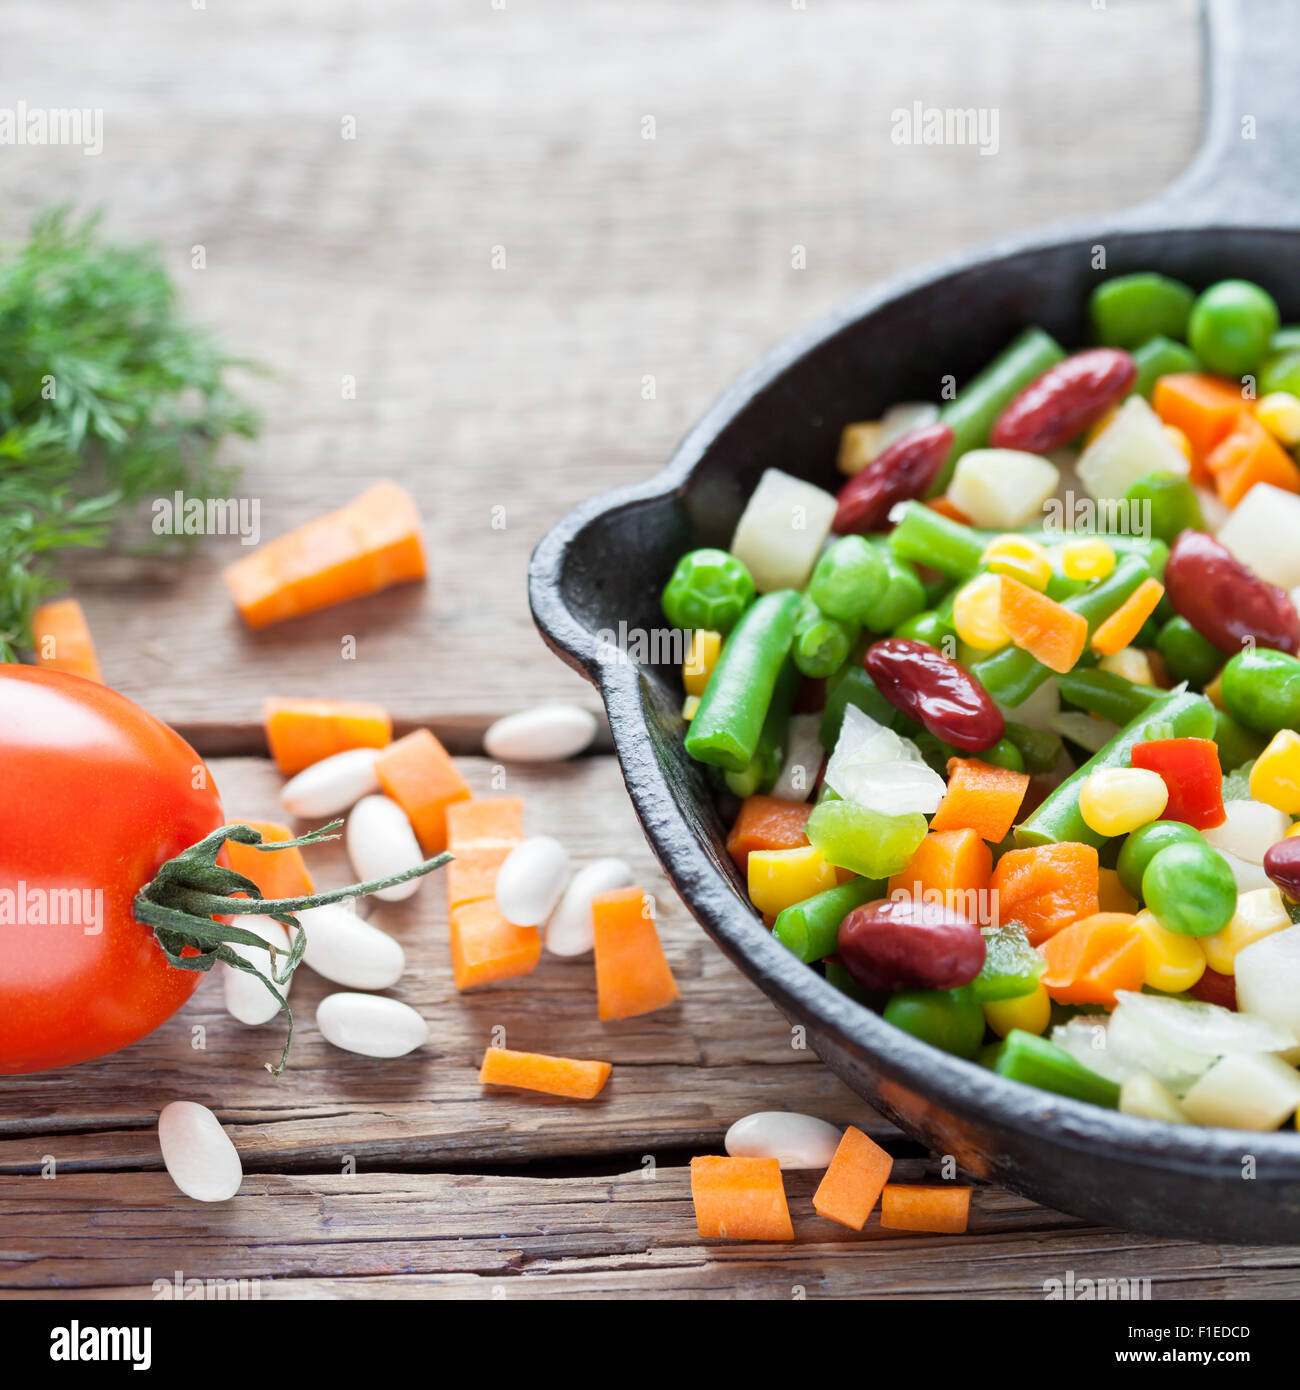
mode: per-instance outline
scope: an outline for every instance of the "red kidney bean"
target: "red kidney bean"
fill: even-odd
[[[1207,967],[1199,980],[1188,991],[1193,998],[1203,1002],[1220,1006],[1233,1011],[1237,1010],[1234,976],[1221,974]]]
[[[904,988],[953,989],[971,982],[983,967],[987,947],[979,927],[945,904],[903,897],[870,902],[851,911],[840,924],[837,942],[839,960],[862,988],[873,991],[891,991]]]
[[[993,746],[1005,735],[1005,719],[988,693],[963,667],[928,644],[912,639],[890,638],[874,643],[865,653],[864,666],[882,694],[890,703],[924,727],[934,736],[962,750],[975,753]]]
[[[1266,851],[1263,861],[1264,870],[1271,881],[1290,899],[1300,899],[1300,836],[1281,839]]]
[[[888,529],[888,512],[899,502],[923,496],[942,469],[954,442],[953,430],[945,424],[935,423],[908,432],[886,448],[873,462],[847,482],[838,494],[838,509],[831,527],[838,534],[858,534]]]
[[[1163,575],[1167,596],[1174,609],[1215,646],[1225,653],[1235,654],[1250,643],[1296,655],[1300,650],[1300,616],[1286,591],[1261,579],[1239,561],[1219,542],[1204,532],[1189,529],[1181,532],[1175,540]]]
[[[990,433],[989,446],[1043,454],[1068,444],[1128,394],[1137,376],[1137,364],[1129,353],[1113,348],[1099,348],[1074,354],[1046,371],[1003,408]]]

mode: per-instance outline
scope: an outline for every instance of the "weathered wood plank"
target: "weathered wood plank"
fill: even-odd
[[[109,682],[218,751],[257,751],[230,731],[254,729],[264,693],[384,697],[397,714],[473,740],[489,717],[546,696],[594,701],[579,679],[546,653],[527,616],[526,559],[540,533],[573,503],[652,473],[723,386],[780,338],[886,274],[993,236],[1135,202],[1175,174],[1195,146],[1198,60],[1194,0],[1091,6],[933,0],[908,5],[821,0],[803,7],[743,0],[611,7],[584,0],[553,6],[398,0],[370,4],[361,48],[351,6],[229,0],[200,9],[75,0],[54,12],[40,0],[18,0],[6,9],[6,39],[22,59],[25,99],[104,108],[104,151],[9,146],[3,161],[8,233],[50,201],[106,205],[114,231],[160,240],[189,302],[236,350],[257,354],[275,373],[252,387],[267,416],[262,442],[238,451],[267,536],[341,503],[378,475],[405,481],[424,508],[434,581],[255,635],[241,630],[216,574],[242,547],[223,537],[174,578],[125,577],[118,562],[82,569],[80,585]],[[999,149],[893,144],[891,112],[916,103],[997,111]],[[357,637],[357,660],[340,659],[342,636]]]
[[[290,1065],[278,1080],[262,1069],[282,1045],[281,1024],[248,1030],[224,1013],[218,979],[204,980],[192,1002],[158,1032],[117,1056],[58,1073],[6,1079],[0,1089],[0,1171],[33,1172],[52,1154],[61,1170],[159,1167],[154,1121],[161,1105],[174,1098],[201,1099],[236,1129],[247,1169],[335,1169],[348,1157],[370,1170],[379,1164],[500,1167],[541,1159],[715,1149],[732,1120],[758,1109],[804,1109],[883,1134],[893,1132],[807,1051],[795,1050],[790,1028],[772,1005],[721,956],[666,885],[639,831],[613,758],[593,757],[552,768],[505,770],[479,758],[460,762],[476,792],[506,791],[526,797],[528,830],[560,835],[577,864],[608,855],[625,857],[658,901],[660,932],[684,997],[681,1006],[616,1025],[597,1021],[591,960],[544,957],[533,976],[458,995],[450,978],[443,881],[435,877],[405,904],[375,904],[370,919],[394,933],[407,949],[409,969],[393,994],[416,1007],[431,1025],[432,1043],[409,1057],[385,1063],[344,1053],[324,1042],[314,1027],[314,1007],[334,987],[302,967],[293,989],[297,1029]],[[614,1076],[599,1101],[584,1105],[505,1092],[484,1096],[477,1081],[477,1065],[496,1028],[510,1046],[612,1060]],[[275,819],[280,775],[264,760],[238,759],[212,764],[230,818]],[[308,862],[322,886],[349,882],[343,849],[336,842],[308,850]]]

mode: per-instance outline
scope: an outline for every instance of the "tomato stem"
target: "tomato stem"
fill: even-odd
[[[250,845],[267,852],[300,847],[339,837],[340,819],[291,840],[265,842],[259,829],[240,823],[223,826],[164,863],[135,897],[133,911],[137,920],[151,928],[168,962],[177,969],[208,972],[218,961],[259,978],[287,1016],[288,1032],[278,1065],[266,1067],[277,1076],[283,1071],[293,1037],[293,1015],[286,998],[287,986],[305,951],[306,933],[295,914],[303,910],[355,898],[425,875],[449,862],[452,856],[445,852],[401,872],[339,889],[292,898],[267,900],[252,880],[216,862],[227,840]],[[254,914],[272,917],[290,932],[290,948],[286,955],[253,931],[215,919],[217,914]],[[239,945],[267,951],[270,959],[269,978],[234,947]],[[282,970],[276,967],[281,955],[285,958]]]

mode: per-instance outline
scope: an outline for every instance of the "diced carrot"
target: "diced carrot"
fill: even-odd
[[[808,844],[805,827],[813,807],[805,802],[796,802],[763,795],[752,795],[744,800],[727,840],[727,849],[743,875],[747,873],[749,853],[755,850],[780,850],[800,847]]]
[[[984,913],[983,905],[989,886],[992,869],[992,851],[974,828],[933,831],[923,839],[905,868],[889,880],[889,893],[906,892],[916,899],[941,902],[973,921],[979,921]]]
[[[947,790],[931,822],[931,831],[973,829],[983,840],[998,844],[1009,832],[1023,801],[1030,782],[1029,775],[973,759],[952,758],[947,763],[948,781]]]
[[[46,668],[76,675],[100,683],[103,679],[91,634],[80,604],[76,599],[66,598],[37,607],[32,618],[33,648],[37,663]]]
[[[1048,964],[1040,982],[1056,1002],[1076,1004],[1097,1003],[1113,1007],[1117,1003],[1116,990],[1140,991],[1144,982],[1146,951],[1143,938],[1130,914],[1096,912],[1063,928],[1037,947]]]
[[[473,849],[512,847],[523,839],[523,799],[519,797],[498,797],[457,801],[447,806],[447,835],[449,847],[460,853]]]
[[[1300,493],[1300,471],[1290,455],[1272,434],[1250,413],[1242,410],[1233,428],[1214,448],[1206,458],[1206,465],[1212,475],[1220,499],[1229,507],[1235,507],[1256,483],[1268,483],[1289,492]]]
[[[625,1019],[663,1008],[681,998],[656,929],[651,900],[641,887],[631,887],[596,895],[592,900],[595,964],[599,1020],[605,1021]]]
[[[893,1157],[853,1125],[845,1130],[830,1164],[813,1196],[813,1205],[819,1215],[860,1232],[876,1204],[892,1170]]]
[[[950,1234],[960,1234],[967,1230],[972,1189],[967,1186],[919,1184],[887,1184],[883,1190],[881,1201],[881,1226],[889,1229]]]
[[[301,897],[315,893],[314,885],[300,850],[296,847],[280,850],[266,850],[227,839],[220,855],[228,867],[255,883],[264,898],[269,900]],[[294,833],[283,824],[241,821],[261,833],[264,842],[271,843],[295,839]]]
[[[501,980],[527,975],[536,967],[540,958],[542,943],[538,928],[518,926],[507,921],[492,898],[483,898],[456,906],[449,912],[449,931],[454,981],[458,990],[465,990]]]
[[[1113,869],[1102,867],[1099,871],[1099,911],[1109,913],[1136,913],[1139,906],[1137,901],[1122,884],[1117,871]]]
[[[926,505],[943,516],[964,525],[972,525],[971,518],[953,503],[945,494],[928,500]]]
[[[1099,655],[1110,655],[1120,651],[1131,643],[1158,605],[1164,593],[1164,585],[1153,578],[1146,578],[1133,593],[1096,628],[1091,640],[1091,646]]]
[[[406,813],[425,852],[434,856],[447,848],[447,808],[454,803],[471,799],[472,793],[444,747],[428,729],[418,729],[386,747],[375,762],[375,769],[384,790]]]
[[[591,1100],[602,1090],[611,1073],[611,1064],[603,1061],[570,1059],[543,1054],[510,1050],[489,1046],[485,1052],[479,1079],[482,1084],[506,1086],[574,1099]]]
[[[1239,385],[1203,373],[1178,373],[1162,376],[1157,380],[1152,396],[1152,407],[1164,423],[1176,426],[1186,437],[1192,450],[1192,481],[1203,482],[1207,479],[1206,460],[1213,449],[1234,427],[1242,411],[1250,408],[1250,403],[1244,399]]]
[[[408,492],[389,480],[374,485],[342,508],[313,520],[269,542],[225,569],[222,576],[245,622],[254,629],[379,591],[398,583],[423,578],[427,571],[420,516]]]
[[[392,729],[391,718],[382,706],[367,702],[351,702],[317,699],[269,698],[263,704],[264,727],[271,754],[281,771],[290,776],[331,755],[354,748],[382,748],[391,741]]]
[[[778,1160],[773,1158],[698,1156],[691,1160],[691,1190],[698,1231],[702,1238],[770,1241],[793,1240],[794,1236]]]
[[[1000,585],[999,620],[1013,643],[1057,673],[1069,672],[1078,660],[1087,642],[1088,626],[1085,617],[1010,576],[1002,576]]]
[[[998,861],[990,881],[997,921],[1004,924],[1015,921],[1023,925],[1031,943],[1037,945],[1070,924],[1098,912],[1099,860],[1096,848],[1077,842],[1063,842],[1006,851]]]
[[[511,852],[511,846],[489,847],[453,850],[453,857],[446,867],[447,898],[449,909],[482,899],[494,897],[496,879],[502,865]]]

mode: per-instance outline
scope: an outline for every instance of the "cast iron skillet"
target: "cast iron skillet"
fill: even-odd
[[[954,1155],[963,1168],[1052,1207],[1092,1220],[1162,1235],[1217,1241],[1269,1243],[1300,1240],[1300,1133],[1257,1134],[1147,1122],[1012,1082],[914,1039],[840,993],[773,939],[755,914],[724,846],[725,826],[699,768],[683,753],[678,668],[616,659],[620,624],[646,633],[664,629],[658,597],[679,555],[698,545],[726,546],[742,507],[765,467],[774,466],[836,489],[834,461],[840,428],[900,400],[933,398],[940,371],[968,378],[1027,324],[1040,324],[1067,346],[1084,344],[1083,306],[1099,277],[1093,261],[1104,247],[1106,274],[1155,268],[1199,287],[1231,275],[1257,280],[1278,298],[1284,323],[1300,320],[1300,117],[1293,93],[1298,19],[1289,0],[1211,0],[1207,7],[1209,114],[1205,145],[1189,171],[1157,200],[1098,226],[1074,226],[967,254],[880,285],[783,343],[728,390],[688,435],[664,470],[649,482],[608,494],[574,510],[543,538],[532,557],[529,599],[547,644],[600,689],[631,799],[658,860],[701,926],[790,1019],[806,1027],[809,1044],[852,1088],[934,1151]]]

